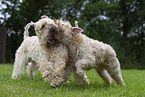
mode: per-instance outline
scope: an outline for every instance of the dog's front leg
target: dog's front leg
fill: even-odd
[[[66,60],[63,56],[62,58],[58,57],[60,58],[55,62],[54,66],[55,66],[54,72],[53,73],[54,77],[51,82],[51,86],[54,87],[61,85],[64,81],[62,74],[63,75],[64,74],[64,70],[66,65]]]
[[[41,72],[43,77],[45,78],[49,76],[53,69],[52,65],[53,67],[53,63],[51,62],[46,61],[42,61],[38,64],[40,64],[40,68],[39,68]],[[49,78],[50,80],[52,79],[50,78]]]
[[[87,60],[83,59],[82,60],[78,60],[75,64],[75,66],[76,70],[74,72],[75,76],[74,74],[75,80],[78,82],[76,83],[80,85],[84,84],[89,85],[90,83],[89,84],[89,79],[87,79],[87,76],[85,74],[85,69],[91,68],[90,67],[90,63],[92,63],[93,61],[90,62],[90,60],[86,59]]]

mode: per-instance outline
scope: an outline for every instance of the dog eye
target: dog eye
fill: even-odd
[[[46,25],[42,25],[41,29],[43,29],[45,26]]]
[[[57,32],[56,31],[56,28],[54,26],[53,29],[52,27],[50,31],[53,33]]]
[[[54,26],[52,29],[52,32],[56,32],[56,28]]]

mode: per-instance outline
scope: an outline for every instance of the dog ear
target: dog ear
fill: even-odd
[[[76,35],[79,33],[83,32],[84,30],[78,27],[72,27],[72,33]]]
[[[48,16],[44,15],[42,16],[40,17],[42,18],[48,18]]]
[[[75,27],[78,27],[78,21],[75,21]]]

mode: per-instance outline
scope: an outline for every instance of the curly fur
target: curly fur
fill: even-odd
[[[17,79],[21,77],[21,73],[23,73],[25,67],[28,63],[27,70],[27,72],[31,79],[32,78],[33,78],[35,73],[33,72],[39,69],[41,72],[43,77],[45,77],[45,81],[51,81],[51,85],[53,86],[60,85],[63,80],[62,76],[61,75],[63,74],[67,59],[67,50],[65,46],[61,44],[55,43],[55,45],[51,44],[50,40],[52,39],[52,35],[50,35],[50,33],[54,33],[58,31],[58,28],[54,21],[49,18],[45,16],[43,16],[38,22],[34,23],[32,22],[27,24],[25,28],[24,37],[24,39],[20,46],[16,52],[15,58],[14,67],[11,79]],[[28,30],[31,25],[33,25],[35,28],[36,36],[29,37],[29,33]],[[51,30],[53,29],[54,31]]]
[[[55,39],[56,39],[66,46],[68,49],[70,57],[72,61],[68,64],[71,64],[70,67],[69,66],[67,70],[66,68],[65,75],[67,71],[70,74],[72,73],[68,71],[70,70],[73,69],[75,66],[74,72],[75,78],[78,84],[89,84],[89,80],[88,80],[86,75],[85,74],[85,70],[94,69],[95,69],[98,74],[103,80],[105,83],[110,84],[112,79],[118,84],[125,85],[123,81],[120,68],[120,64],[116,56],[116,54],[113,48],[109,45],[102,42],[97,41],[99,40],[94,40],[79,32],[83,32],[83,30],[82,29],[78,27],[77,22],[75,23],[76,27],[72,27],[70,23],[67,21],[62,21],[62,19],[60,19],[55,21],[55,22],[58,26],[60,30],[61,29],[59,33],[54,33]],[[68,75],[66,76],[68,77],[64,76],[65,80],[67,80],[70,75]],[[72,65],[73,63],[73,67]]]

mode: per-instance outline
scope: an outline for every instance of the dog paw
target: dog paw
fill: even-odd
[[[69,81],[65,81],[67,82],[62,83],[62,85],[65,85],[71,82]]]
[[[45,70],[42,74],[42,75],[44,78],[48,77],[50,72],[47,70]]]
[[[55,83],[51,83],[51,87],[57,88],[56,87],[60,86],[60,85]]]
[[[51,87],[55,88],[59,86],[57,85],[51,85]]]
[[[85,84],[88,85],[90,85],[89,79],[87,79]]]

